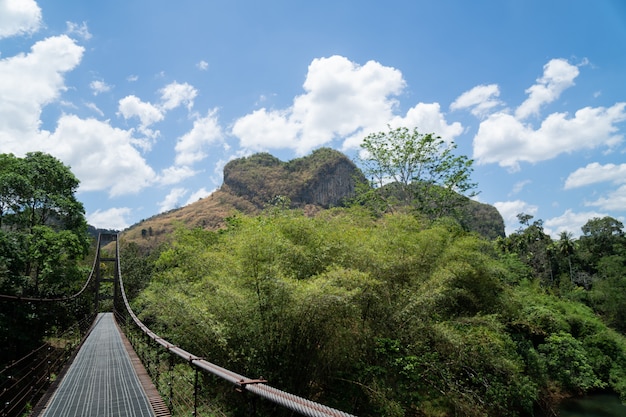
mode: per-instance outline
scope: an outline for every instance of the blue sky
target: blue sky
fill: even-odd
[[[474,159],[474,179],[478,184],[478,200],[498,207],[510,233],[519,227],[515,214],[525,212],[543,220],[546,231],[556,237],[563,230],[579,235],[581,226],[590,218],[608,215],[626,221],[626,2],[613,0],[341,1],[261,1],[63,0],[0,0],[0,152],[20,155],[37,150],[50,153],[69,165],[82,183],[77,197],[84,203],[89,223],[98,227],[122,229],[158,213],[188,204],[211,193],[222,184],[222,168],[229,160],[265,150],[286,161],[322,146],[332,147],[354,157],[364,136],[394,126],[417,127],[422,133],[434,132],[458,145],[457,151]]]

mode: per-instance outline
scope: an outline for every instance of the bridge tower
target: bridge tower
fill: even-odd
[[[100,305],[102,300],[113,300],[117,294],[117,286],[116,282],[118,262],[116,249],[110,249],[103,254],[103,248],[113,242],[117,245],[117,234],[109,233],[101,233],[98,242],[98,246],[96,251],[95,272],[94,305],[95,313],[100,312]],[[106,252],[112,252],[112,254]]]

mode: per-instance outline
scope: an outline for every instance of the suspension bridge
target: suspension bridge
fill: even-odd
[[[347,413],[275,388],[262,378],[249,378],[212,363],[165,340],[141,322],[130,306],[121,273],[118,239],[116,234],[101,234],[98,239],[96,254],[91,272],[82,289],[74,295],[55,298],[35,298],[0,295],[0,303],[45,303],[66,302],[90,295],[89,289],[93,289],[94,312],[98,312],[75,325],[64,338],[64,346],[45,345],[25,355],[0,371],[0,416],[85,417],[146,417],[224,415],[202,391],[206,381],[233,385],[234,401],[245,402],[245,413],[254,417],[257,413],[257,398],[270,404],[278,410],[314,417],[350,417]],[[115,256],[102,256],[104,246],[114,242]],[[111,311],[99,313],[101,302],[113,299]]]

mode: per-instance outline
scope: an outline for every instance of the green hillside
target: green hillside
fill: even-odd
[[[255,216],[236,214],[226,219],[226,227],[218,231],[178,228],[172,242],[139,271],[132,268],[135,244],[123,246],[124,273],[132,276],[134,287],[150,282],[133,304],[143,320],[167,339],[218,364],[246,375],[262,375],[274,386],[361,416],[528,416],[541,409],[548,410],[565,397],[607,389],[626,396],[626,340],[610,318],[626,305],[610,292],[624,280],[624,252],[584,264],[597,254],[594,234],[574,252],[552,252],[551,273],[524,250],[535,251],[548,246],[523,246],[553,243],[537,223],[508,238],[493,242],[467,231],[451,220],[426,221],[407,213],[391,213],[379,216],[358,207],[323,210],[312,216],[276,205]],[[610,261],[613,279],[599,273],[590,289],[569,278],[568,258],[580,274],[585,266],[607,270]],[[218,403],[229,394],[213,386],[211,394]],[[614,250],[626,249],[623,235],[615,234]],[[276,415],[274,410],[262,410],[260,415]]]

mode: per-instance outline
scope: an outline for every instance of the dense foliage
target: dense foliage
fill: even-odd
[[[547,407],[561,396],[608,388],[626,397],[626,342],[624,337],[604,324],[591,307],[602,308],[609,319],[620,316],[619,301],[606,290],[592,293],[569,280],[567,290],[548,274],[542,260],[535,262],[529,252],[509,249],[517,242],[527,249],[538,241],[514,236],[496,244],[466,232],[453,221],[424,222],[414,215],[396,213],[373,217],[359,208],[326,210],[313,218],[277,207],[255,217],[236,215],[230,218],[226,230],[212,231],[179,229],[170,247],[163,249],[152,267],[152,281],[134,302],[142,319],[166,338],[211,361],[251,377],[263,376],[274,386],[362,416],[508,416],[531,415],[537,407]],[[595,272],[619,282],[618,261],[603,251]],[[585,242],[586,248],[607,247],[602,239]],[[604,227],[589,234],[604,239]],[[593,264],[592,253],[580,257]],[[572,256],[564,248],[562,262]],[[563,275],[571,269],[563,262]]]
[[[0,294],[42,298],[72,295],[86,279],[89,270],[82,262],[89,248],[89,241],[83,206],[74,196],[79,183],[68,167],[52,156],[39,152],[32,152],[21,158],[8,154],[0,154]],[[3,301],[0,310],[0,352],[4,359],[17,354],[23,354],[40,341],[44,332],[63,322],[68,312],[67,306],[55,304],[43,305]]]

